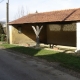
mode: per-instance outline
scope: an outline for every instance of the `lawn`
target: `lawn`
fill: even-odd
[[[53,62],[51,61],[55,62],[59,62],[61,65],[62,66],[72,69],[73,69],[80,72],[80,57],[78,56],[73,55],[64,53],[63,51],[63,53],[56,51],[47,50],[43,49],[36,49],[27,47],[19,46],[12,45],[8,44],[2,44],[0,45],[6,48],[6,49],[10,49],[24,54],[37,57],[44,59],[48,60],[46,61],[50,61]]]

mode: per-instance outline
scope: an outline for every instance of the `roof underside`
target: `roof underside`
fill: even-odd
[[[28,15],[13,21],[8,24],[18,24],[31,23],[38,23],[51,22],[57,22],[61,21],[59,22],[66,21],[80,21],[80,8],[76,8],[78,9],[74,9],[64,10],[58,11],[46,12],[42,13],[28,14]]]

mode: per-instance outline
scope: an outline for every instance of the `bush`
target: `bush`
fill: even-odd
[[[4,34],[0,34],[0,41],[5,41],[6,37],[6,35]]]

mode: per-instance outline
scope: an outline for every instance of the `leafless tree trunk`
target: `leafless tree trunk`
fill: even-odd
[[[20,8],[18,8],[18,12],[16,13],[15,18],[16,19],[20,18],[30,13],[29,12],[28,8],[25,9],[23,6]]]

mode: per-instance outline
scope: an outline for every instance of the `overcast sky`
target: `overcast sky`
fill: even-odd
[[[9,18],[11,21],[17,18],[18,17],[18,13],[23,7],[25,14],[30,13],[35,13],[36,11],[41,12],[45,12],[57,10],[67,9],[74,8],[80,8],[80,0],[9,0],[9,10],[10,8],[9,13]],[[2,2],[1,2],[2,0],[1,0],[0,1],[1,3],[0,3],[0,22],[2,20],[6,20],[6,4],[7,0],[3,0],[4,1]]]

